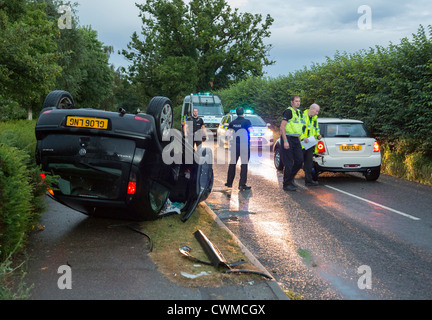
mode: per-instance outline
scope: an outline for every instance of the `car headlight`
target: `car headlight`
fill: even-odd
[[[268,137],[273,137],[273,131],[269,128],[268,128],[265,133],[265,136]]]

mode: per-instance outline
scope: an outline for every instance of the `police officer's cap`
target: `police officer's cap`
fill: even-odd
[[[242,107],[238,107],[236,110],[236,114],[239,115],[244,115],[244,108]]]

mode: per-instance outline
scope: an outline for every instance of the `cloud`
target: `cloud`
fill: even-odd
[[[432,21],[431,11],[432,7],[431,2],[422,0],[409,2],[403,1],[371,1],[370,7],[372,16],[371,30],[359,30],[358,22],[364,13],[358,12],[358,8],[366,2],[363,1],[303,1],[299,3],[290,0],[284,2],[278,11],[272,6],[266,6],[275,21],[271,29],[272,35],[268,42],[272,44],[273,48],[270,52],[270,58],[277,61],[275,65],[266,68],[268,75],[273,76],[286,74],[301,69],[305,66],[310,66],[313,62],[318,63],[324,62],[327,56],[332,57],[337,51],[352,53],[363,49],[367,50],[378,45],[386,47],[391,43],[399,43],[402,38],[411,37],[412,33],[416,33],[420,23],[427,25]],[[250,0],[249,4],[256,1]]]
[[[77,10],[80,25],[89,25],[98,32],[98,39],[106,45],[114,46],[114,52],[110,57],[110,63],[114,64],[116,68],[122,66],[126,67],[129,63],[118,51],[126,48],[134,31],[140,32],[142,24],[141,20],[138,15],[139,10],[134,3],[139,1],[97,0],[79,0]]]
[[[388,46],[390,42],[397,43],[404,37],[410,37],[412,33],[416,33],[420,24],[426,26],[432,23],[432,2],[428,0],[414,0],[410,1],[402,0],[352,0],[348,1],[334,0],[308,0],[304,1],[284,0],[226,0],[232,8],[239,8],[239,12],[248,12],[265,16],[269,14],[275,19],[271,29],[271,36],[265,43],[272,44],[273,48],[270,52],[270,58],[277,61],[276,65],[265,68],[269,76],[275,76],[295,71],[309,65],[313,62],[324,62],[327,55],[331,57],[338,51],[351,53],[363,49],[367,49],[377,45]],[[142,24],[138,16],[139,10],[135,5],[135,1],[141,3],[145,0],[131,0],[127,1],[111,0],[78,0],[79,4],[78,11],[81,26],[91,24],[94,29],[98,31],[99,39],[107,45],[113,45],[116,51],[126,48],[133,32],[140,32]],[[367,5],[371,8],[372,18],[372,28],[368,30],[359,30],[358,21],[362,14],[357,11],[361,5]],[[125,66],[128,62],[121,56],[113,54],[110,60],[117,66],[121,65]]]

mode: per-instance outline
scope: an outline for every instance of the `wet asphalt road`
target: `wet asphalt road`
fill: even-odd
[[[215,150],[214,174],[215,178],[213,191],[206,202],[229,228],[272,274],[282,287],[305,299],[432,299],[432,187],[384,175],[375,182],[367,182],[361,174],[324,174],[320,176],[320,187],[304,187],[303,170],[295,178],[300,188],[294,192],[282,191],[282,174],[274,168],[272,154],[268,152],[260,155],[253,151],[249,167],[248,184],[252,186],[252,190],[239,192],[237,188],[239,173],[238,165],[233,189],[225,188],[228,158],[222,153]]]

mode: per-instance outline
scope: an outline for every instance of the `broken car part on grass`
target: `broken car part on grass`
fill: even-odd
[[[222,272],[226,273],[250,273],[260,275],[266,277],[264,278],[273,279],[271,276],[265,273],[251,270],[240,269],[234,270],[231,268],[245,263],[247,261],[243,260],[231,263],[228,263],[219,250],[205,235],[201,230],[197,230],[194,234],[195,237],[200,244],[207,256],[210,260],[210,262],[206,262],[201,260],[194,257],[190,254],[191,248],[187,246],[183,246],[179,249],[180,253],[189,259],[196,262],[202,263],[207,265],[211,265],[216,268],[222,267],[222,268],[229,269]]]

